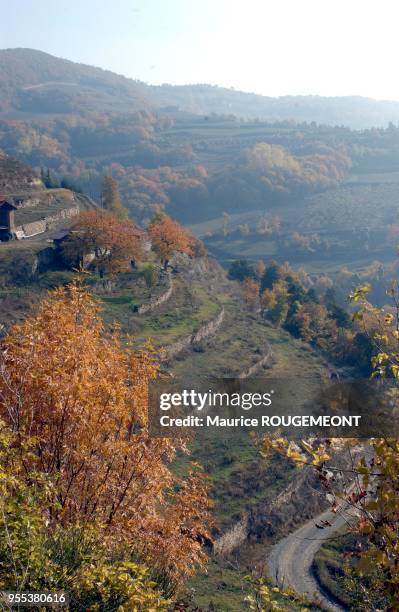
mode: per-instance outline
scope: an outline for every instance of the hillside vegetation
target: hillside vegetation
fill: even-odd
[[[147,253],[135,269],[101,276],[95,268],[82,275],[56,260],[50,265],[39,266],[33,273],[21,270],[20,277],[9,277],[10,258],[28,261],[44,249],[51,248],[46,237],[0,244],[1,296],[1,312],[2,336],[6,334],[16,322],[22,323],[30,316],[49,289],[67,284],[80,277],[88,287],[108,329],[118,328],[122,340],[133,334],[137,350],[143,350],[149,338],[157,352],[163,347],[167,348],[190,336],[211,321],[223,310],[225,314],[220,326],[200,341],[179,351],[162,366],[164,370],[195,379],[199,376],[236,376],[264,359],[270,353],[270,359],[257,370],[261,375],[267,367],[271,375],[284,376],[287,371],[299,377],[321,376],[325,366],[322,359],[304,344],[272,328],[245,307],[238,285],[229,280],[217,263],[204,258],[190,260],[183,254],[172,262],[172,293],[165,302],[144,314],[138,313],[138,307],[162,295],[169,286],[154,252]],[[237,522],[251,515],[251,523],[245,538],[248,543],[240,554],[239,566],[220,576],[227,560],[215,556],[207,574],[197,576],[193,585],[196,605],[215,605],[217,610],[224,611],[242,608],[245,596],[252,590],[243,583],[243,576],[261,549],[301,518],[297,510],[287,508],[284,521],[267,534],[263,528],[265,509],[295,476],[295,469],[279,459],[268,462],[259,461],[258,450],[248,435],[237,435],[225,444],[215,446],[211,439],[193,440],[192,458],[201,463],[209,480],[209,495],[216,505],[212,515],[216,522],[214,537],[220,537],[234,527]],[[171,468],[178,477],[184,477],[189,467],[182,454]],[[208,597],[209,580],[217,586],[219,597]],[[182,599],[189,598],[191,586],[180,591]]]
[[[376,364],[380,374],[397,373],[397,314],[387,302],[386,286],[399,272],[394,250],[399,240],[399,128],[386,122],[399,120],[399,104],[357,99],[288,98],[274,99],[204,85],[156,87],[35,51],[21,49],[0,51],[0,193],[8,198],[31,195],[31,203],[15,211],[16,223],[40,222],[74,203],[75,215],[32,237],[0,243],[0,336],[7,349],[0,354],[0,462],[7,457],[0,528],[6,534],[8,511],[18,515],[11,536],[22,543],[17,575],[32,551],[35,560],[31,588],[48,588],[48,581],[70,589],[81,607],[153,609],[240,611],[252,606],[286,610],[321,609],[296,594],[269,589],[263,570],[272,544],[326,507],[324,458],[312,457],[317,472],[301,470],[299,453],[275,439],[277,452],[267,454],[268,445],[241,431],[216,441],[212,435],[197,435],[189,440],[159,440],[149,437],[145,413],[147,386],[152,377],[173,375],[195,381],[202,377],[284,377],[291,394],[310,393],[332,377],[368,376]],[[321,581],[343,573],[334,550],[323,550],[317,560]],[[389,568],[392,550],[370,549],[384,565],[394,592],[397,587],[397,567]],[[352,319],[346,308],[349,294],[365,308]],[[389,445],[379,448],[390,471],[397,470]],[[390,506],[386,523],[370,523],[378,536],[393,525]],[[13,571],[8,563],[0,579],[3,589],[13,584]],[[373,340],[373,335],[389,345],[383,353]],[[365,296],[386,310],[372,309]],[[26,486],[36,483],[30,498]],[[82,538],[81,524],[90,525]],[[378,325],[389,330],[378,336]]]
[[[274,98],[204,84],[180,86],[167,85],[157,86],[148,85],[99,68],[76,63],[32,49],[8,49],[0,51],[0,110],[7,112],[62,114],[112,110],[130,112],[150,107],[154,108],[173,107],[195,114],[232,114],[242,117],[266,119],[272,121],[279,120],[312,121],[333,125],[345,125],[358,128],[386,125],[399,120],[399,103],[358,97],[285,96]]]

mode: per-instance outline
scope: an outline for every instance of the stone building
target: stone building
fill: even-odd
[[[6,241],[15,238],[15,210],[17,210],[17,206],[13,202],[9,200],[0,200],[0,241]]]
[[[81,208],[97,206],[87,197],[62,188],[46,189],[43,183],[31,168],[22,162],[4,154],[0,150],[0,241],[28,239],[41,235],[43,239],[52,238],[48,234],[54,231],[70,227],[72,218],[80,212]]]
[[[64,198],[58,199],[55,196],[52,201],[44,206],[27,208],[19,204],[13,199],[8,199],[0,200],[0,242],[16,239],[30,238],[44,233],[55,228],[62,226],[79,213],[79,205],[70,193],[71,198],[66,201]]]

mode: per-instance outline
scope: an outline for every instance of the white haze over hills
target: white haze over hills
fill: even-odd
[[[74,114],[91,111],[131,112],[148,108],[165,108],[206,115],[210,113],[235,115],[240,118],[257,118],[270,121],[291,120],[298,122],[315,122],[320,124],[343,125],[355,128],[366,128],[399,123],[399,102],[378,100],[357,96],[328,97],[316,96],[298,96],[268,97],[210,85],[151,85],[98,68],[65,60],[37,50],[20,48],[0,50],[0,116],[8,118],[25,114]]]
[[[397,28],[399,8],[396,0],[280,0],[167,0],[117,0],[110,4],[107,0],[39,0],[19,0],[15,2],[0,0],[1,13],[0,34],[0,47],[40,48],[50,54],[90,65],[99,65],[116,73],[158,85],[165,83],[178,84],[207,83],[273,97],[292,95],[354,96],[399,101],[399,83],[395,76],[397,72]]]

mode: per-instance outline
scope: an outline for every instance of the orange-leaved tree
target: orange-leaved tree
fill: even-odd
[[[160,259],[163,264],[165,270],[166,270],[170,260],[175,252],[191,254],[193,249],[194,241],[193,237],[178,223],[162,212],[156,214],[149,225],[148,232],[151,239],[153,249]]]
[[[90,254],[94,256],[94,263],[101,275],[117,273],[129,269],[131,264],[141,260],[143,253],[143,244],[144,234],[132,221],[127,219],[121,220],[109,212],[97,209],[81,212],[73,224],[71,234],[64,243],[63,252],[66,259],[75,263],[82,264],[85,257]]]
[[[260,282],[266,270],[266,265],[264,261],[263,260],[259,260],[256,262],[255,269],[255,276]]]
[[[241,284],[241,289],[243,297],[245,303],[249,309],[254,310],[259,303],[259,291],[260,285],[257,281],[252,278],[245,278]]]
[[[168,468],[178,449],[186,450],[183,441],[151,437],[147,430],[147,402],[149,381],[157,375],[158,363],[150,346],[136,351],[129,342],[122,344],[118,332],[106,333],[97,305],[89,294],[76,283],[66,288],[55,289],[41,304],[37,313],[14,327],[3,343],[0,360],[0,416],[17,435],[21,448],[26,439],[34,440],[35,468],[50,479],[53,499],[50,507],[50,525],[100,524],[106,541],[129,546],[135,557],[143,560],[170,585],[175,585],[204,563],[206,556],[201,545],[209,536],[209,502],[203,476],[198,470],[182,482]],[[31,466],[26,465],[27,475]]]

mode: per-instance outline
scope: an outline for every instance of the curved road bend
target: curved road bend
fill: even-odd
[[[278,586],[288,586],[311,599],[317,599],[329,612],[347,612],[348,609],[337,603],[324,592],[312,573],[311,568],[314,557],[324,541],[330,539],[333,535],[347,524],[347,520],[342,512],[342,509],[347,518],[352,512],[343,500],[338,508],[338,512],[334,513],[328,510],[311,519],[296,531],[279,541],[272,549],[268,561],[268,569],[270,577]],[[367,462],[372,459],[372,449],[367,445],[363,451]],[[319,524],[323,521],[328,521],[332,525],[321,530],[316,527],[315,523]],[[353,483],[347,488],[347,495],[357,486]]]
[[[316,553],[326,539],[331,538],[334,532],[345,526],[346,522],[344,517],[339,514],[335,514],[328,510],[307,522],[300,528],[277,543],[273,548],[268,560],[268,568],[271,579],[279,586],[292,588],[297,592],[303,594],[309,598],[318,600],[328,611],[341,612],[348,610],[330,599],[321,589],[319,584],[311,572],[311,566]],[[333,525],[322,530],[316,528],[315,523],[319,523],[324,520],[328,521]]]

